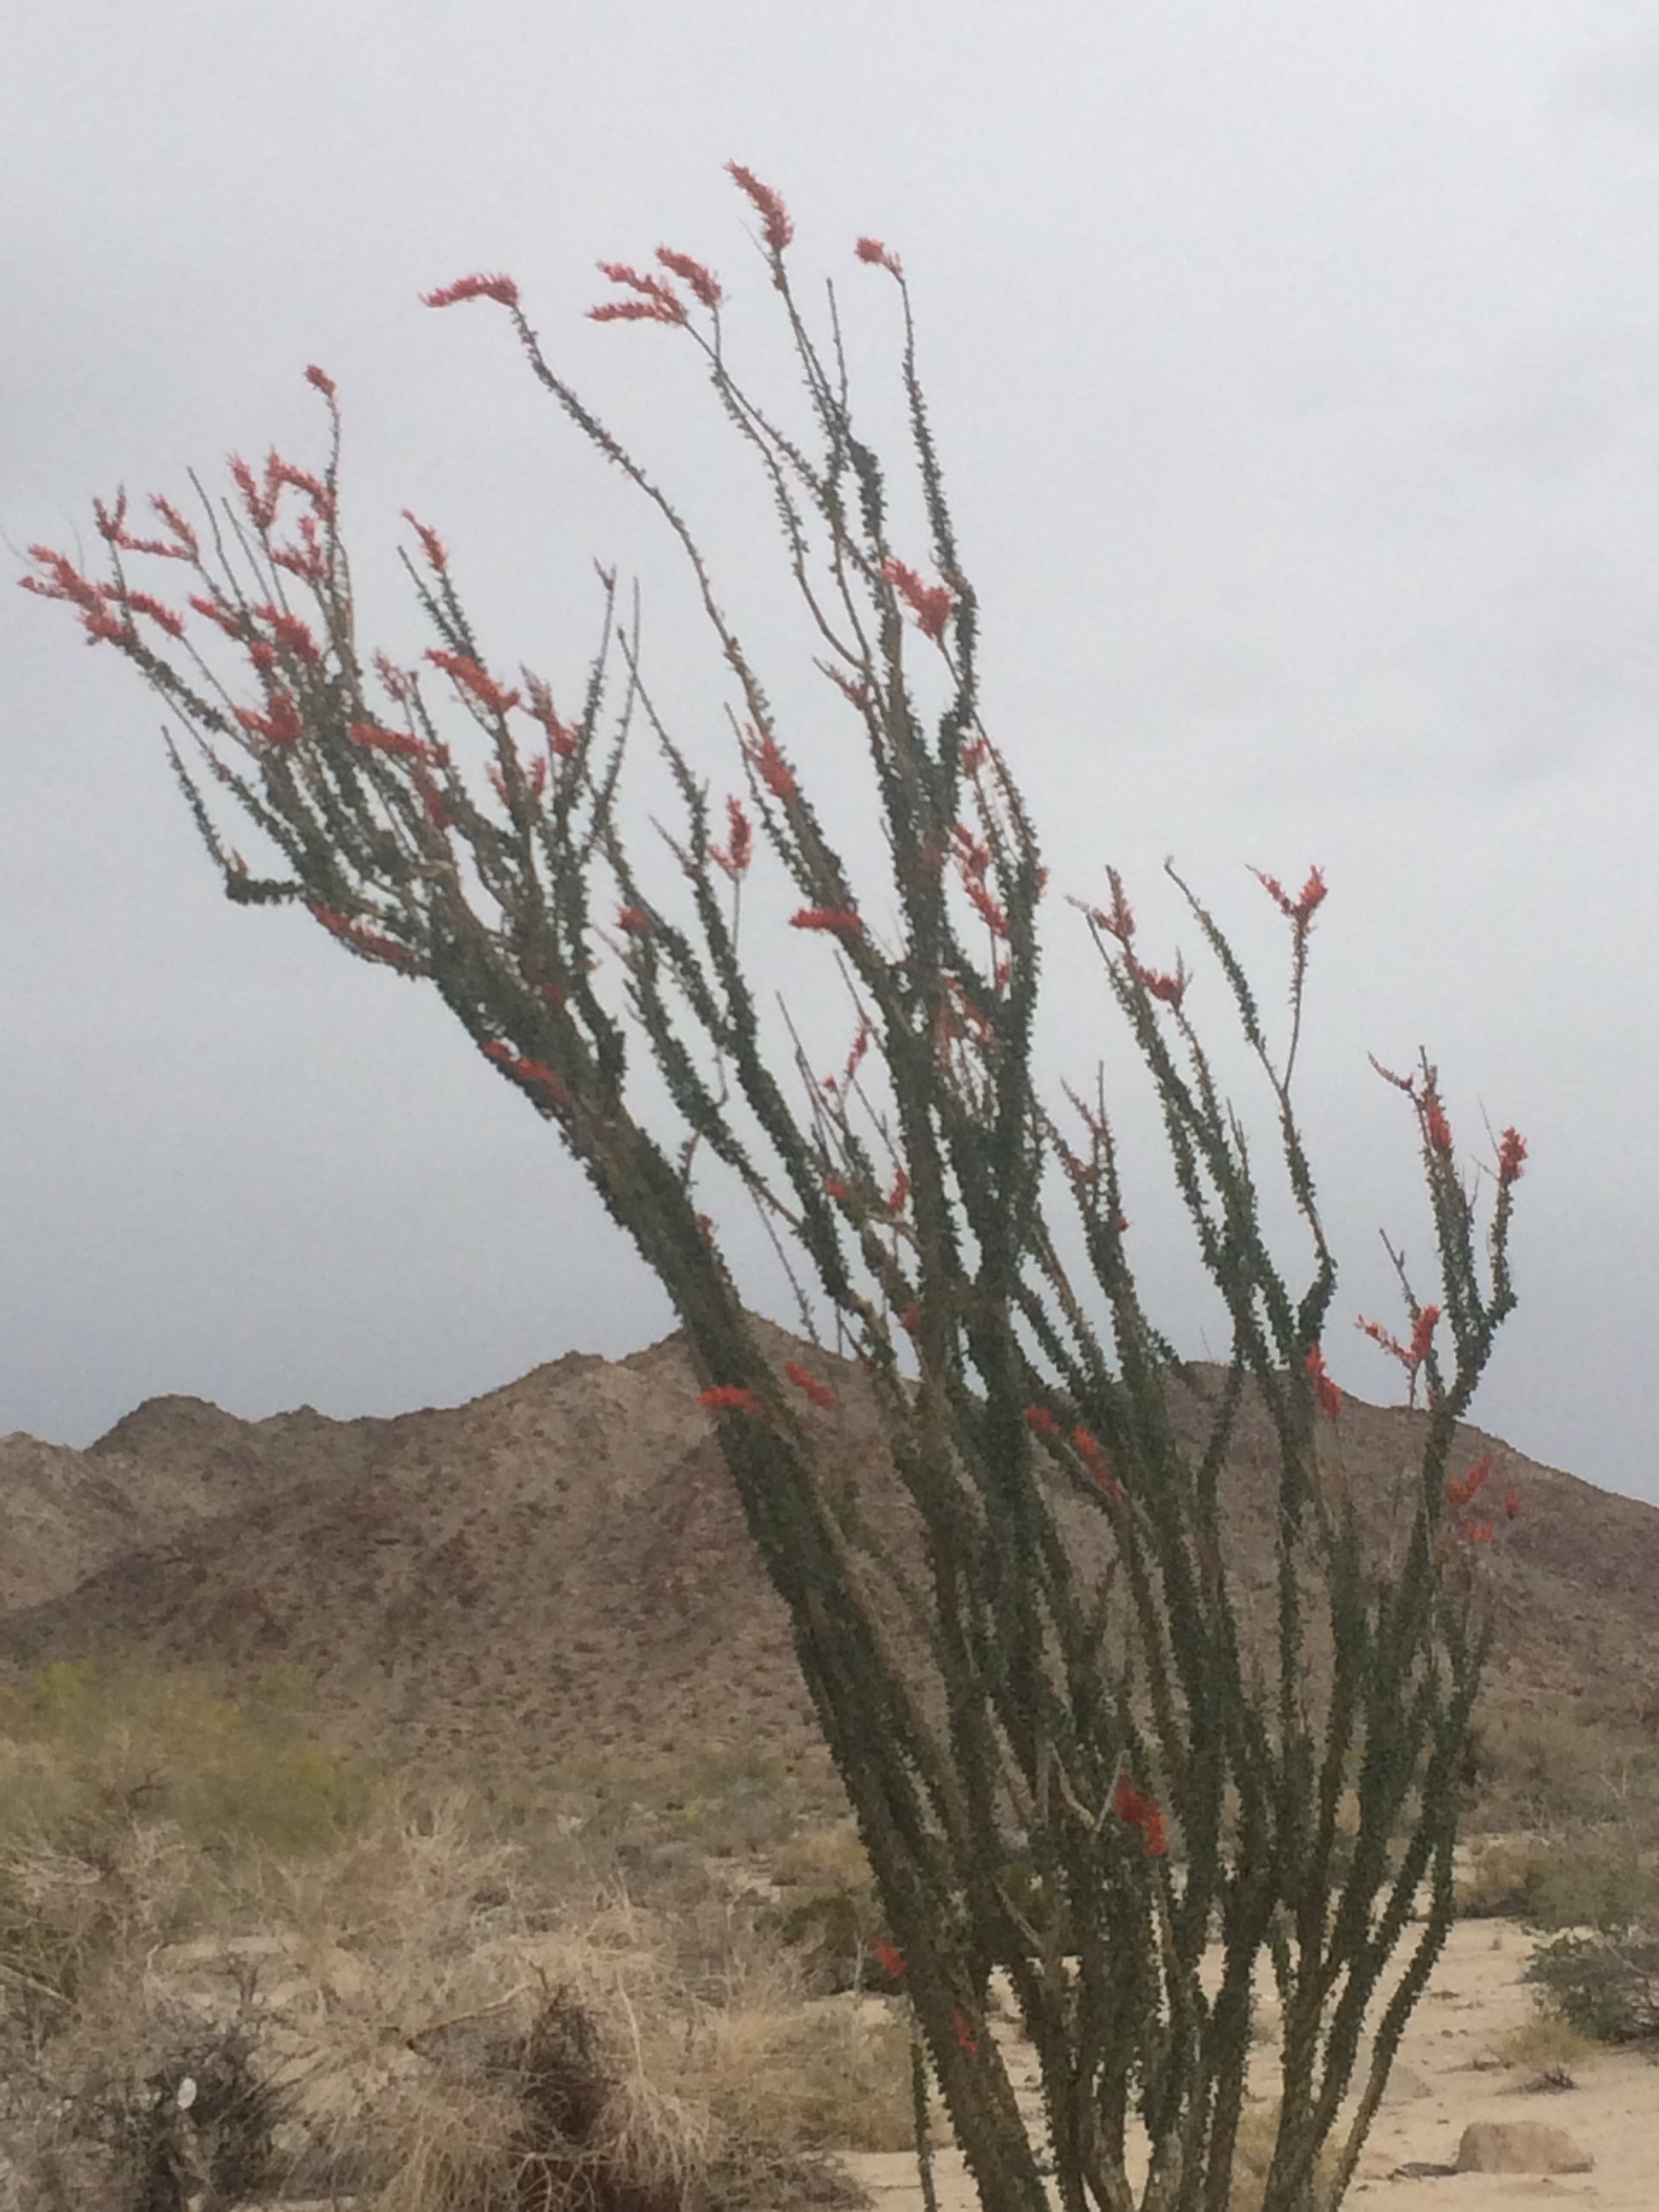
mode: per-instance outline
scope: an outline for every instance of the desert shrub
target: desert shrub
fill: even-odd
[[[123,1818],[170,1820],[190,1842],[208,1845],[253,1844],[280,1852],[303,1851],[337,1841],[362,1817],[372,1790],[368,1778],[343,1752],[308,1735],[285,1697],[241,1702],[227,1698],[200,1676],[126,1662],[115,1668],[88,1662],[57,1663],[25,1685],[0,1695],[0,1831],[74,1834]]]
[[[1497,2041],[1496,2054],[1505,2064],[1515,2069],[1568,2069],[1595,2054],[1597,2044],[1558,2013],[1540,2008],[1532,2017]]]
[[[1540,1826],[1566,1822],[1577,1824],[1605,1817],[1618,1807],[1620,1789],[1650,1792],[1659,1812],[1659,1760],[1644,1760],[1642,1747],[1626,1741],[1599,1716],[1581,1708],[1499,1707],[1482,1713],[1473,1751],[1474,1800],[1483,1825]]]
[[[1560,2019],[1595,2042],[1619,2044],[1659,2036],[1659,1938],[1633,1929],[1618,1932],[1561,1935],[1539,1949],[1527,1970],[1526,1978],[1539,1991],[1547,2008]]]

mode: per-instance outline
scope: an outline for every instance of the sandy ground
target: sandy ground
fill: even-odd
[[[1534,2015],[1533,2000],[1520,1978],[1533,1950],[1533,1938],[1509,1923],[1472,1921],[1456,1923],[1431,1983],[1409,2024],[1385,2101],[1369,2138],[1347,2203],[1448,2208],[1446,2212],[1489,2212],[1534,2203],[1594,2205],[1601,2212],[1659,2212],[1659,2057],[1612,2051],[1573,2065],[1574,2088],[1553,2092],[1528,2088],[1534,2071],[1503,2066],[1493,2046]],[[1525,2119],[1561,2128],[1595,2158],[1592,2172],[1554,2176],[1465,2174],[1424,2178],[1400,2175],[1399,2169],[1414,2164],[1451,2166],[1468,2123]],[[922,2200],[913,2154],[849,2154],[845,2161],[871,2192],[877,2212],[921,2212]],[[946,2148],[937,2160],[941,2212],[970,2212],[976,2201],[958,2153]],[[1027,2045],[1011,2047],[1015,2081],[1034,2118],[1040,2110],[1035,2065]],[[1254,2085],[1266,2096],[1274,2094],[1275,2051],[1261,2050]]]

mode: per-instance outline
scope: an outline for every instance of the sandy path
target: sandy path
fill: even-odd
[[[1532,2000],[1520,1977],[1534,1949],[1531,1937],[1509,1923],[1473,1921],[1455,1925],[1443,1957],[1407,2031],[1385,2102],[1366,2145],[1349,2203],[1378,2201],[1456,2212],[1490,2212],[1539,2203],[1595,2206],[1601,2212],[1659,2212],[1659,2062],[1651,2055],[1611,2052],[1574,2066],[1575,2088],[1557,2093],[1527,2090],[1528,2070],[1504,2068],[1492,2046],[1533,2015]],[[1593,2172],[1561,2176],[1462,2174],[1445,2178],[1390,2179],[1407,2163],[1452,2164],[1463,2128],[1473,2121],[1536,2120],[1563,2129],[1595,2157]],[[846,2163],[871,2192],[877,2212],[922,2212],[913,2154],[848,2154]],[[937,2159],[941,2212],[970,2212],[976,2200],[957,2152],[945,2148]],[[1038,2110],[1035,2068],[1029,2046],[1016,2042],[1010,2051],[1016,2082],[1030,2112]],[[1271,2096],[1278,2055],[1270,2046],[1259,2052],[1255,2086]]]

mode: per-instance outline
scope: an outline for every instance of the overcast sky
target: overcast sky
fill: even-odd
[[[835,274],[878,367],[892,317],[849,247],[872,232],[902,252],[987,645],[985,713],[1030,793],[1060,889],[1094,896],[1113,860],[1172,950],[1192,940],[1156,880],[1172,852],[1269,973],[1279,945],[1247,864],[1290,878],[1325,865],[1304,1103],[1345,1277],[1330,1358],[1360,1395],[1387,1399],[1395,1378],[1346,1322],[1393,1309],[1379,1228],[1428,1257],[1409,1118],[1365,1064],[1435,1056],[1461,1140],[1514,1122],[1532,1144],[1514,1255],[1521,1293],[1478,1416],[1530,1454],[1659,1503],[1659,1147],[1654,1139],[1659,968],[1659,10],[1617,0],[468,0],[1,3],[0,522],[15,569],[28,543],[87,544],[94,494],[185,490],[234,449],[315,459],[322,428],[302,368],[326,365],[347,408],[347,527],[371,633],[407,654],[422,642],[393,556],[405,504],[441,529],[505,659],[580,671],[592,642],[593,556],[654,570],[641,520],[538,398],[493,310],[425,311],[420,292],[477,269],[512,270],[550,349],[626,425],[708,524],[734,598],[763,596],[775,549],[727,484],[743,473],[662,331],[586,324],[598,259],[688,249],[750,294],[763,373],[765,281],[726,161],[745,161],[789,201],[802,275]],[[0,591],[0,1426],[84,1444],[146,1395],[191,1391],[251,1417],[307,1401],[341,1416],[461,1401],[574,1346],[620,1353],[671,1326],[662,1299],[526,1103],[486,1069],[429,993],[344,958],[303,917],[227,906],[167,777],[156,706],[110,650],[86,651],[60,609]],[[1097,973],[1057,901],[1049,969],[1079,1075],[1116,1045]]]

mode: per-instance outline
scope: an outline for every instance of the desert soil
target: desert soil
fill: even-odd
[[[1571,2090],[1531,2088],[1537,2069],[1504,2066],[1497,2046],[1535,2014],[1530,1993],[1521,1978],[1534,1945],[1525,1931],[1508,1923],[1472,1920],[1455,1925],[1441,1962],[1407,2028],[1385,2101],[1366,2144],[1348,2202],[1460,2212],[1499,2212],[1534,2203],[1593,2205],[1601,2212],[1655,2212],[1659,2206],[1659,2055],[1610,2051],[1573,2064]],[[1594,2157],[1594,2169],[1583,2173],[1407,2175],[1402,2167],[1452,2166],[1464,2128],[1473,2121],[1536,2121],[1561,2129]],[[913,2154],[848,2154],[845,2162],[870,2193],[876,2212],[923,2212]],[[937,2160],[940,2212],[971,2212],[976,2199],[957,2151],[945,2148]],[[1012,2045],[1014,2077],[1034,2122],[1041,2113],[1036,2065],[1029,2045]],[[1276,2094],[1277,2050],[1266,2044],[1256,2052],[1252,2087],[1266,2098]]]

